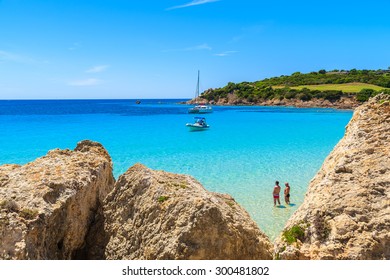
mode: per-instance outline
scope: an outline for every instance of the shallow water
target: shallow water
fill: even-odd
[[[214,113],[205,115],[210,126],[209,131],[191,132],[184,126],[188,122],[192,122],[194,115],[187,114],[188,106],[175,104],[180,100],[142,100],[142,104],[136,105],[134,100],[58,100],[56,101],[0,101],[0,164],[9,163],[23,164],[43,155],[49,150],[55,148],[74,148],[78,140],[89,139],[101,142],[109,152],[114,162],[114,173],[117,177],[135,163],[139,162],[153,169],[160,169],[175,173],[190,174],[200,181],[208,190],[230,194],[247,210],[263,231],[273,238],[278,235],[287,220],[302,202],[309,182],[320,167],[325,158],[344,134],[344,129],[352,115],[352,111],[341,111],[329,109],[302,109],[278,107],[239,106],[226,106],[214,107]],[[291,186],[291,201],[294,205],[281,208],[273,207],[272,191],[276,179],[284,185],[287,180]]]

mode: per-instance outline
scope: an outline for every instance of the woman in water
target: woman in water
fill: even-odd
[[[290,187],[288,182],[286,182],[285,185],[284,196],[286,204],[288,204],[289,206],[290,202]]]

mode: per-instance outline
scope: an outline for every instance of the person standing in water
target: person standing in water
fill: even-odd
[[[289,206],[290,202],[290,186],[288,182],[286,182],[285,185],[284,196],[286,204],[288,204]]]
[[[276,206],[276,203],[277,201],[280,206],[280,198],[279,198],[281,187],[279,185],[279,181],[276,181],[275,184],[275,186],[273,190],[274,206]]]

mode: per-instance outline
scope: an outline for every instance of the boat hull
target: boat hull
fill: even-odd
[[[201,114],[212,113],[213,111],[211,106],[198,105],[196,106],[188,109],[188,113],[193,114]]]
[[[188,112],[190,114],[204,114],[211,113],[214,111],[210,110],[201,110],[193,109],[189,109]]]
[[[187,123],[186,125],[190,130],[191,131],[198,131],[207,130],[209,127],[209,125],[204,126],[193,124]]]

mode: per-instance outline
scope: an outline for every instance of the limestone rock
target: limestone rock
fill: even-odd
[[[272,259],[272,245],[268,239],[250,218],[247,212],[236,203],[231,196],[206,191],[201,184],[189,176],[172,174],[162,171],[154,171],[137,163],[118,179],[114,189],[108,196],[105,203],[100,221],[92,232],[90,254],[89,258],[96,259],[239,259]],[[104,227],[104,232],[98,231]]]
[[[390,95],[381,94],[373,98],[367,103],[357,108],[346,130],[345,136],[337,145],[325,161],[321,169],[311,182],[307,191],[304,202],[288,221],[285,230],[285,234],[280,236],[276,241],[275,250],[276,256],[283,259],[390,259],[390,113]],[[287,237],[292,235],[296,237],[286,243]]]
[[[97,210],[102,201],[111,190],[114,184],[111,159],[106,151],[100,144],[89,141],[83,141],[78,144],[75,151],[58,149],[49,151],[47,155],[23,166],[11,165],[0,166],[0,259],[69,259],[77,257],[82,251],[85,246],[85,238]]]

